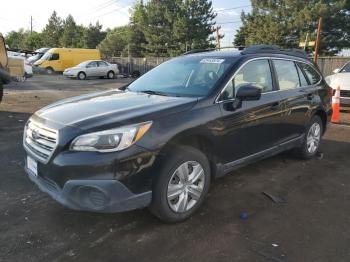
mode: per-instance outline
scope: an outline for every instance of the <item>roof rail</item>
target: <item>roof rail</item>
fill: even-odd
[[[275,45],[254,45],[244,49],[241,53],[244,54],[251,54],[260,52],[261,53],[269,53],[282,54],[300,57],[304,58],[308,58],[308,57],[307,53],[303,50],[294,48],[288,49],[282,49]]]

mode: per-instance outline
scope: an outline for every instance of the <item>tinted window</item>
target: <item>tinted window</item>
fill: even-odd
[[[55,53],[53,53],[50,58],[50,60],[59,60],[59,54]]]
[[[273,87],[270,66],[268,60],[264,59],[260,60],[256,60],[249,62],[244,66],[237,72],[235,77],[228,83],[220,98],[222,100],[230,99],[234,98],[239,88],[244,85],[250,84],[254,86],[258,87],[262,90],[262,94],[267,92],[272,91]]]
[[[301,63],[299,64],[302,69],[305,73],[308,78],[310,83],[313,84],[315,84],[319,82],[321,78],[321,77],[318,73],[318,72],[311,66],[307,64]]]
[[[88,68],[92,68],[97,67],[97,62],[90,62],[87,66]]]
[[[309,85],[305,77],[305,76],[299,66],[297,64],[297,68],[298,72],[301,85],[302,86],[307,86]]]
[[[280,90],[284,90],[296,88],[300,87],[299,77],[295,63],[293,61],[281,60],[273,60],[275,67],[276,72]]]
[[[350,63],[346,64],[342,69],[341,72],[350,72]]]
[[[98,61],[98,66],[101,67],[107,67],[108,65],[106,62],[102,61]]]

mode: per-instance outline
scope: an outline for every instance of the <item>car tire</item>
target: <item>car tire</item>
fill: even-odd
[[[316,116],[313,116],[308,125],[306,129],[305,136],[302,144],[301,147],[297,148],[296,153],[299,158],[304,159],[310,159],[316,155],[319,149],[320,144],[322,139],[323,130],[324,130],[323,124],[321,119],[319,116],[315,115]]]
[[[110,79],[114,79],[115,75],[116,74],[112,71],[109,71],[107,74],[107,78]]]
[[[172,223],[180,222],[190,217],[202,204],[209,189],[211,177],[210,166],[208,159],[200,150],[187,146],[179,146],[167,152],[166,158],[161,160],[158,171],[158,175],[153,184],[152,201],[149,210],[163,222]]]
[[[81,80],[85,80],[86,78],[86,74],[83,72],[79,72],[77,76],[78,79]]]
[[[46,70],[46,74],[51,75],[55,74],[54,73],[54,72],[53,68],[49,67],[47,67]]]

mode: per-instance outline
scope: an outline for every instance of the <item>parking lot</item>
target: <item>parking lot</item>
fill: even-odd
[[[341,118],[345,125],[330,125],[324,138],[319,157],[308,161],[300,161],[287,152],[240,169],[212,184],[208,197],[202,208],[191,218],[183,223],[172,225],[164,224],[151,215],[147,209],[118,214],[100,214],[72,211],[64,208],[38,189],[27,177],[23,169],[23,160],[22,137],[24,124],[33,112],[50,103],[63,98],[100,90],[105,90],[119,87],[131,80],[127,79],[95,79],[82,81],[66,79],[59,75],[53,76],[35,76],[22,83],[11,83],[5,87],[4,99],[0,107],[0,257],[1,261],[207,261],[350,261],[350,233],[348,229],[350,218],[350,211],[348,201],[350,197],[350,124],[350,113],[342,113]],[[274,203],[263,192],[285,199],[284,203]],[[241,213],[247,213],[248,217],[244,219],[239,218]]]

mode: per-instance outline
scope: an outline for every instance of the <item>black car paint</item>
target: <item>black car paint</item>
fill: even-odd
[[[317,113],[329,120],[331,112],[328,87],[323,78],[318,85],[278,92],[278,84],[273,74],[273,92],[263,94],[258,101],[241,101],[241,107],[233,110],[226,106],[235,101],[218,101],[218,95],[230,78],[243,64],[252,59],[267,58],[288,59],[310,63],[301,58],[275,54],[256,54],[254,55],[240,55],[231,68],[216,84],[207,97],[198,98],[161,96],[117,90],[82,96],[61,101],[40,110],[32,117],[33,120],[58,130],[60,135],[59,145],[47,164],[38,162],[39,175],[55,182],[62,189],[68,180],[117,180],[136,195],[152,192],[152,180],[157,176],[157,162],[164,153],[164,148],[186,138],[203,139],[210,150],[209,158],[213,168],[214,177],[219,177],[237,167],[295,146],[301,143],[306,126],[310,118]],[[106,153],[69,151],[69,145],[78,135],[145,121],[153,121],[151,129],[131,147],[119,152]],[[230,59],[227,52],[213,52],[198,55],[222,57]],[[90,210],[82,207],[79,209]],[[34,158],[31,153],[26,152]]]

